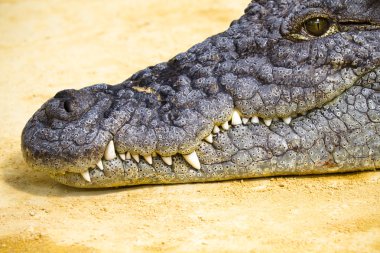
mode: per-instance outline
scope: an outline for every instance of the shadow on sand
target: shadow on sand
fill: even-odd
[[[154,185],[148,186],[134,186],[115,188],[93,189],[85,189],[75,188],[63,185],[55,181],[47,175],[39,171],[32,170],[22,158],[21,152],[4,159],[0,164],[2,175],[1,181],[2,181],[19,191],[27,192],[33,195],[44,196],[62,197],[79,196],[90,196],[114,193],[121,191],[130,191],[150,187],[159,187]]]

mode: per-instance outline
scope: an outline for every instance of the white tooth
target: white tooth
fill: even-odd
[[[264,119],[264,121],[265,125],[269,127],[269,125],[270,127],[272,123],[272,119]]]
[[[283,121],[287,124],[289,125],[291,123],[292,119],[291,117],[285,117],[287,118],[283,118]]]
[[[162,159],[164,162],[165,163],[170,166],[172,165],[172,157],[170,156],[168,157],[162,157]]]
[[[138,163],[139,163],[140,159],[138,154],[132,154],[132,158]]]
[[[212,142],[213,144],[213,135],[211,134],[205,138],[206,141],[211,144]]]
[[[228,129],[229,131],[230,125],[229,127],[228,121],[222,124],[222,128],[227,131]]]
[[[243,124],[247,124],[249,121],[249,119],[247,118],[243,118],[242,120]]]
[[[220,128],[217,126],[215,126],[213,130],[213,133],[216,134],[220,133]]]
[[[257,116],[253,116],[255,117],[252,117],[251,122],[254,124],[259,124],[259,122],[260,122],[258,117]]]
[[[97,164],[97,167],[101,170],[103,171],[104,169],[104,167],[101,159]]]
[[[88,182],[92,182],[91,181],[90,175],[88,170],[86,171],[81,173],[82,177]]]
[[[126,160],[126,155],[124,154],[119,154],[120,158],[124,161]]]
[[[242,123],[242,122],[239,112],[236,110],[234,110],[232,114],[232,117],[231,124],[235,126],[243,124]]]
[[[104,156],[105,160],[112,160],[116,158],[116,154],[113,140],[111,140],[107,146],[106,149]]]
[[[199,159],[195,151],[192,153],[187,155],[183,155],[184,159],[194,168],[198,170],[200,170],[201,167]]]
[[[126,154],[126,160],[131,160],[131,155],[128,151]]]
[[[149,163],[151,166],[153,162],[152,160],[152,156],[150,155],[146,156],[144,156],[144,158],[148,164]]]

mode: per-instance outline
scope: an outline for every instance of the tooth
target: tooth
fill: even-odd
[[[131,159],[131,155],[128,151],[126,154],[126,160],[130,160]]]
[[[211,144],[212,142],[213,144],[213,135],[211,134],[205,138],[206,141]]]
[[[92,182],[91,181],[90,175],[88,170],[86,171],[81,173],[82,177],[88,182]]]
[[[124,154],[119,154],[120,158],[124,161],[126,160],[126,155]]]
[[[247,118],[243,118],[242,120],[243,124],[247,124],[249,121],[249,119]]]
[[[152,160],[152,156],[150,155],[146,156],[144,156],[144,158],[146,161],[147,162],[151,165],[152,165],[153,161]]]
[[[229,127],[228,121],[222,124],[222,128],[227,131],[228,129],[229,131],[230,125]]]
[[[165,163],[170,166],[172,165],[172,157],[170,156],[168,157],[162,157],[162,159],[164,162]]]
[[[200,170],[201,166],[199,160],[199,159],[195,151],[192,153],[187,155],[183,155],[184,159],[194,168],[198,170]]]
[[[231,124],[235,126],[243,124],[242,123],[242,121],[238,111],[236,110],[234,110],[232,114],[232,119]]]
[[[97,167],[101,170],[103,171],[104,169],[104,167],[101,159],[97,164]]]
[[[107,146],[106,149],[104,156],[105,160],[112,160],[116,158],[116,154],[113,140],[111,140]]]
[[[283,118],[283,121],[287,124],[289,125],[291,123],[292,119],[291,117],[285,117],[287,118]]]
[[[254,124],[259,124],[259,122],[260,122],[258,117],[257,116],[253,116],[255,117],[252,117],[251,122]]]
[[[217,126],[215,126],[213,130],[213,133],[216,134],[220,133],[220,128]]]
[[[140,154],[132,154],[132,157],[138,164],[140,160],[139,155]]]
[[[264,119],[264,121],[265,125],[269,127],[269,125],[270,127],[272,123],[272,119]]]

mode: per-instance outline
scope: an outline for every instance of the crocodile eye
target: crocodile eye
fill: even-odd
[[[319,37],[325,34],[329,29],[331,25],[330,20],[326,18],[316,17],[317,18],[312,18],[308,20],[305,21],[304,26],[305,30],[311,35],[317,37]]]

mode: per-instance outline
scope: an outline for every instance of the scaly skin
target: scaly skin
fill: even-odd
[[[63,90],[43,105],[28,122],[22,134],[22,148],[25,159],[33,168],[44,171],[61,183],[77,187],[92,188],[130,185],[201,182],[282,175],[293,175],[372,170],[380,166],[380,0],[259,0],[251,3],[242,17],[232,23],[229,30],[209,38],[169,61],[140,71],[119,85],[97,85],[78,90]],[[328,20],[329,29],[320,35],[313,35],[304,24],[314,18]],[[193,156],[192,162],[184,158],[191,152]],[[140,158],[139,162],[129,158],[130,154]],[[225,127],[218,133],[217,125]],[[112,142],[117,151],[114,156]],[[232,120],[232,126],[225,123]]]

